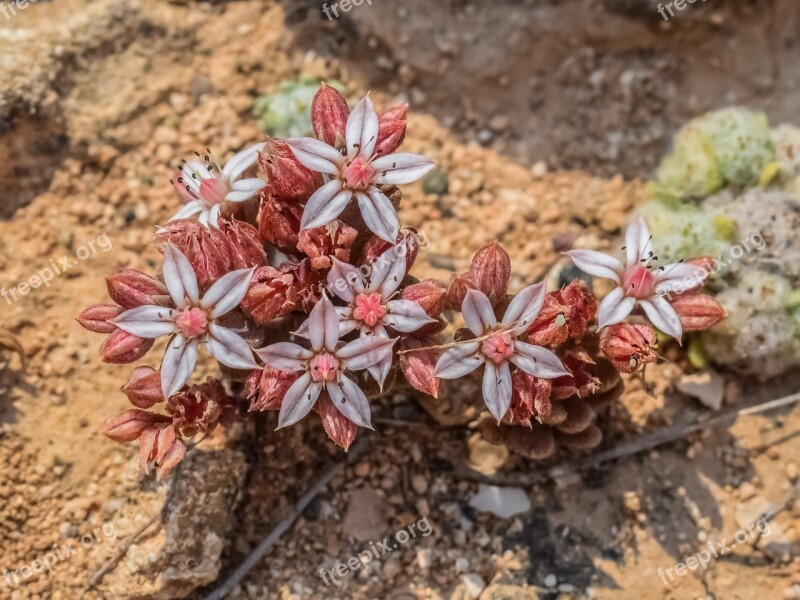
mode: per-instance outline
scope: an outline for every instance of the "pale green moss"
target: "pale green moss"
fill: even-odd
[[[707,135],[692,122],[683,128],[676,136],[672,152],[663,160],[657,171],[656,179],[662,192],[680,198],[702,199],[712,194],[723,186],[723,181],[711,142]]]
[[[313,135],[310,117],[311,104],[320,84],[317,79],[309,78],[301,78],[295,81],[285,81],[281,82],[277,93],[257,98],[255,102],[254,112],[260,119],[263,129],[271,136],[282,138],[300,137]],[[338,90],[343,91],[342,83],[335,82],[325,82]]]

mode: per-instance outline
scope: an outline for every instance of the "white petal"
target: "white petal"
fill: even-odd
[[[178,248],[171,244],[167,244],[164,253],[163,276],[170,295],[178,308],[183,308],[190,304],[197,305],[199,291],[195,272],[190,262]]]
[[[253,358],[253,351],[244,339],[236,333],[215,323],[210,323],[209,328],[209,335],[207,341],[209,352],[221,363],[233,369],[254,369],[259,368]]]
[[[313,171],[333,175],[339,175],[339,164],[342,162],[343,158],[340,152],[334,148],[323,142],[312,138],[294,138],[286,141],[295,156],[300,163],[307,168]]]
[[[175,321],[177,314],[174,310],[160,306],[150,305],[144,305],[125,311],[110,321],[121,330],[141,338],[152,339],[177,332]]]
[[[330,352],[334,351],[339,339],[339,317],[334,306],[324,293],[323,296],[317,303],[312,310],[307,320],[308,324],[309,338],[314,351],[319,352],[325,349]]]
[[[376,159],[372,162],[372,166],[378,173],[373,182],[379,184],[398,185],[411,183],[421,178],[429,172],[436,166],[434,162],[421,155],[409,153],[396,153]]]
[[[188,341],[180,334],[171,339],[162,362],[160,374],[163,397],[168,398],[178,392],[189,380],[196,364],[198,340]]]
[[[199,200],[195,200],[186,204],[168,220],[171,221],[190,218],[202,212],[207,209],[206,204]]]
[[[347,206],[352,196],[352,192],[342,189],[342,182],[338,179],[333,179],[315,192],[308,201],[304,209],[301,224],[301,229],[308,229],[326,225],[338,217]]]
[[[520,335],[526,331],[537,317],[544,303],[546,294],[546,288],[544,283],[539,283],[525,288],[516,295],[509,305],[502,320],[502,325],[508,325],[517,324],[512,334],[515,336]]]
[[[401,284],[405,276],[407,268],[407,262],[405,254],[400,256],[395,250],[398,246],[392,246],[376,259],[372,264],[372,272],[370,276],[370,282],[367,288],[367,292],[380,292],[381,296],[384,301],[391,297]]]
[[[454,379],[459,378],[472,372],[483,364],[485,357],[477,351],[480,346],[480,342],[466,342],[449,349],[438,359],[433,376],[445,379]]]
[[[654,272],[655,280],[655,289],[658,294],[666,294],[677,290],[679,294],[698,287],[703,284],[710,274],[709,271],[700,266],[686,263],[673,263],[665,265]]]
[[[641,259],[646,258],[652,248],[650,232],[645,222],[642,218],[636,218],[627,229],[625,237],[625,242],[626,260],[628,266],[638,263]]]
[[[566,253],[573,261],[578,268],[591,275],[604,278],[613,279],[617,284],[621,283],[621,274],[623,271],[623,265],[615,258],[606,254],[590,250],[571,250]]]
[[[364,290],[360,272],[355,266],[345,263],[334,257],[332,266],[327,276],[328,290],[346,302],[352,302],[357,294]]]
[[[682,334],[682,325],[679,316],[666,299],[660,296],[649,298],[649,301],[642,300],[640,303],[651,323],[660,330],[669,335],[675,338],[680,338]]]
[[[231,186],[232,190],[237,191],[256,192],[266,186],[266,182],[261,179],[256,177],[257,178],[248,178],[235,181]]]
[[[469,329],[477,336],[483,335],[487,328],[496,327],[497,323],[491,303],[486,295],[482,292],[478,290],[469,289],[466,294],[462,306],[462,314]]]
[[[380,238],[392,244],[396,243],[399,230],[399,223],[396,211],[390,200],[381,191],[374,187],[370,187],[367,193],[360,192],[356,194],[362,216],[368,228]]]
[[[201,225],[207,228],[209,228],[209,219],[211,214],[211,210],[210,209],[201,213],[200,214],[198,220]]]
[[[217,228],[219,228],[218,220],[220,215],[222,204],[215,204],[210,210],[208,214],[208,221],[207,226]]]
[[[264,147],[263,143],[249,147],[233,156],[223,169],[222,175],[228,182],[232,182],[238,179],[244,171],[256,164],[260,150]]]
[[[410,300],[399,299],[387,302],[388,313],[383,320],[385,325],[389,326],[399,332],[413,332],[428,324],[436,322],[435,320],[429,317],[419,304]]]
[[[227,273],[212,285],[205,294],[199,305],[205,309],[211,309],[210,316],[213,320],[224,315],[239,306],[246,294],[256,267],[248,269],[241,269]]]
[[[296,344],[289,342],[279,342],[254,351],[259,356],[266,366],[285,371],[295,371],[304,369],[305,363],[313,357],[313,353],[306,349]]]
[[[316,402],[322,390],[322,384],[312,382],[311,377],[309,373],[303,373],[287,391],[282,401],[279,416],[278,429],[292,425],[304,418],[311,410]]]
[[[367,371],[379,385],[382,392],[386,378],[390,372],[393,361],[393,356],[390,352],[377,363],[367,368]]]
[[[355,330],[358,326],[358,324],[355,320],[351,319],[344,319],[339,321],[339,334],[340,338]]]
[[[608,326],[613,325],[622,321],[630,314],[634,307],[635,303],[635,299],[630,297],[626,297],[622,288],[617,287],[604,298],[599,307],[598,312],[598,328],[602,329]]]
[[[371,422],[371,414],[369,402],[365,395],[358,385],[346,376],[342,376],[338,386],[336,383],[328,383],[326,387],[331,399],[332,403],[341,414],[357,425],[367,428],[372,429]]]
[[[343,346],[336,354],[337,358],[341,360],[344,368],[353,371],[363,370],[378,363],[388,355],[392,355],[393,347],[398,338],[392,339],[387,337],[376,335],[362,337]]]
[[[491,414],[499,421],[504,417],[510,405],[512,398],[512,380],[507,360],[497,365],[487,360],[483,378],[482,389],[484,400]]]
[[[373,104],[370,98],[368,95],[355,106],[348,119],[346,127],[346,139],[348,158],[352,160],[358,155],[369,159],[372,155],[376,146],[379,127],[379,120]]]
[[[567,375],[569,375],[558,356],[549,350],[538,346],[518,341],[515,341],[515,350],[510,359],[518,368],[535,377],[543,379],[552,379]]]

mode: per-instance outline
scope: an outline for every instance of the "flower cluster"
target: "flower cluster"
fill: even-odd
[[[494,241],[477,252],[467,273],[455,273],[446,287],[434,280],[417,281],[409,274],[424,236],[400,226],[397,211],[402,195],[397,186],[421,179],[435,164],[421,155],[397,152],[407,132],[406,107],[399,104],[377,113],[369,96],[350,109],[341,93],[323,84],[311,105],[315,138],[271,139],[242,151],[221,169],[210,153],[182,163],[173,184],[185,206],[158,229],[153,243],[164,255],[159,277],[125,268],[107,279],[111,303],[90,306],[76,318],[86,329],[108,335],[99,352],[106,363],[126,364],[141,360],[161,337],[167,341],[159,369],[141,366],[133,370],[123,390],[134,407],[105,421],[101,431],[118,442],[139,441],[141,468],[163,477],[185,457],[187,439],[233,422],[247,412],[277,411],[278,428],[291,426],[315,411],[332,441],[347,450],[360,427],[372,428],[371,402],[403,380],[417,392],[437,397],[442,381],[476,379],[496,428],[556,426],[565,435],[593,441],[592,408],[582,400],[616,385],[617,379],[597,365],[608,365],[613,373],[635,371],[656,360],[656,333],[649,325],[622,322],[638,304],[655,326],[672,336],[709,327],[722,317],[710,298],[696,291],[668,300],[674,282],[689,274],[690,264],[655,269],[651,241],[642,222],[628,232],[627,265],[594,252],[571,251],[575,264],[593,275],[610,278],[620,286],[599,305],[589,287],[580,280],[548,293],[542,282],[510,296],[511,257]],[[196,385],[190,380],[203,353],[216,360],[222,376]],[[460,313],[465,326],[448,342],[441,338],[450,313]]]

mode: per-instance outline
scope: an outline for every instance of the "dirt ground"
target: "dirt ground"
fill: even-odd
[[[438,196],[409,185],[400,219],[424,231],[432,246],[420,255],[415,274],[444,278],[448,269],[463,269],[476,248],[490,239],[500,239],[514,259],[514,286],[539,279],[557,261],[553,240],[579,236],[584,247],[609,248],[677,126],[700,111],[734,102],[765,109],[775,122],[795,119],[800,92],[797,40],[800,10],[791,0],[690,7],[665,26],[652,4],[636,0],[562,2],[375,1],[328,23],[316,2],[192,2],[80,0],[35,5],[0,23],[0,270],[7,289],[65,257],[72,266],[48,284],[10,302],[0,299],[3,326],[21,339],[30,362],[0,350],[0,570],[12,572],[69,543],[80,551],[16,586],[0,578],[0,598],[202,598],[235,569],[339,453],[313,420],[277,433],[273,417],[252,418],[225,437],[221,433],[199,445],[172,479],[160,484],[137,474],[135,448],[115,444],[96,433],[99,422],[127,404],[119,389],[130,369],[100,362],[97,338],[72,320],[85,305],[103,300],[104,276],[123,265],[153,271],[159,255],[148,244],[155,226],[175,211],[169,168],[196,149],[210,146],[221,159],[264,136],[251,112],[254,98],[301,74],[346,82],[351,99],[371,90],[378,104],[401,96],[412,103],[407,149],[434,157],[450,180],[447,192]],[[479,512],[469,504],[482,483],[506,484],[539,468],[533,463],[489,451],[476,441],[474,423],[448,424],[436,419],[412,398],[398,395],[376,406],[378,432],[364,438],[361,453],[304,512],[296,524],[229,596],[252,599],[500,599],[800,598],[799,509],[791,497],[798,470],[800,413],[789,409],[751,417],[576,475],[523,486],[532,508],[508,519]],[[708,410],[672,389],[682,369],[667,361],[648,374],[653,397],[634,379],[606,424],[606,449]],[[785,505],[766,535],[749,537],[703,568],[665,581],[658,575],[715,543],[724,542],[767,509]],[[366,568],[327,585],[318,573],[427,517],[431,534],[412,538]],[[759,385],[726,372],[726,410],[797,391],[800,373]],[[468,469],[469,462],[502,464],[496,474],[484,477]]]

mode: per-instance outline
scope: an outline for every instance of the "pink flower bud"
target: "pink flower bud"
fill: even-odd
[[[433,376],[438,356],[434,350],[418,350],[413,352],[407,352],[400,354],[400,367],[404,376],[410,385],[420,392],[437,398],[441,379]],[[435,345],[436,341],[432,338],[428,337],[419,338],[406,336],[401,339],[401,350],[425,348]]]
[[[279,198],[298,202],[307,200],[322,183],[320,176],[302,165],[296,158],[286,142],[282,140],[273,138],[268,140],[259,156],[259,164],[266,173],[269,184],[269,192]]]
[[[568,307],[567,319],[569,330],[569,337],[575,340],[580,340],[585,336],[588,325],[596,317],[598,306],[596,298],[583,280],[576,279],[557,293],[562,304]]]
[[[297,286],[294,274],[286,269],[278,269],[268,266],[257,269],[254,274],[248,291],[240,306],[258,324],[266,324],[274,319],[288,314],[295,309],[298,300],[297,293]]]
[[[285,393],[298,378],[300,373],[285,372],[268,366],[261,369],[252,371],[246,383],[246,394],[251,403],[249,411],[279,410]]]
[[[470,268],[470,273],[478,289],[484,293],[495,306],[500,302],[505,300],[508,292],[508,286],[511,273],[511,263],[509,255],[498,243],[493,241],[481,248],[473,257]]]
[[[186,447],[182,440],[178,438],[174,427],[172,425],[165,427],[153,427],[145,431],[140,438],[140,470],[144,473],[149,473],[151,462],[157,466],[156,476],[158,481],[162,480],[185,457]]]
[[[376,147],[376,155],[380,156],[394,153],[400,146],[404,140],[406,134],[408,105],[404,104],[399,104],[388,107],[379,113],[379,128]]]
[[[125,268],[106,278],[108,294],[112,300],[125,309],[129,309],[145,305],[163,305],[168,304],[170,300],[166,286],[149,275],[136,269]]]
[[[78,315],[76,318],[79,324],[90,331],[98,333],[110,333],[116,330],[116,326],[108,321],[122,313],[124,309],[121,306],[105,304],[95,304],[90,306]]]
[[[554,411],[554,407],[551,396],[552,386],[551,381],[534,377],[520,370],[516,370],[512,376],[512,401],[504,420],[511,424],[517,424],[529,427],[536,421],[544,423],[549,423]]]
[[[281,200],[269,194],[263,194],[261,201],[261,206],[259,214],[259,231],[263,240],[275,246],[285,252],[294,253],[297,248],[301,220],[303,212],[303,207],[294,201],[288,200]]]
[[[477,286],[471,274],[469,272],[465,273],[453,273],[451,277],[445,297],[445,303],[447,308],[460,311],[465,296],[469,289],[477,289]]]
[[[610,359],[617,370],[623,373],[632,373],[647,364],[657,362],[658,356],[655,351],[657,344],[656,333],[652,327],[645,325],[632,325],[625,323],[620,323],[610,327],[604,332],[600,344],[601,350]]]
[[[694,292],[681,295],[672,300],[671,305],[680,317],[683,331],[687,332],[707,330],[714,326],[725,318],[726,314],[725,310],[719,302],[710,295]]]
[[[412,228],[407,228],[400,231],[394,247],[398,256],[406,255],[406,272],[409,272],[417,259],[419,248],[419,238],[416,230]],[[390,243],[378,237],[373,235],[366,242],[359,258],[359,265],[371,265],[383,254],[388,250],[394,246]]]
[[[336,445],[341,447],[347,451],[357,435],[358,426],[348,419],[334,406],[327,393],[323,393],[318,400],[317,407],[324,429],[329,437]]]
[[[346,125],[350,112],[347,101],[342,94],[332,87],[323,82],[319,90],[312,101],[311,112],[312,125],[316,137],[331,146],[337,147],[338,142],[344,142]]]
[[[333,256],[346,264],[350,261],[350,249],[358,234],[355,229],[338,220],[335,220],[327,225],[311,229],[307,229],[300,232],[298,240],[297,249],[309,256],[311,267],[316,270],[328,270],[332,265]]]
[[[569,331],[568,316],[570,311],[569,307],[561,303],[559,292],[551,292],[546,295],[543,306],[536,318],[527,332],[527,342],[539,346],[557,346],[569,339]]]
[[[127,396],[131,404],[141,409],[147,409],[164,400],[161,385],[160,376],[160,372],[148,366],[141,366],[134,369],[122,390]]]
[[[106,419],[100,428],[100,432],[116,442],[130,442],[139,439],[143,432],[156,424],[170,421],[169,417],[164,416],[138,409],[130,409]]]
[[[402,292],[401,297],[406,300],[410,300],[420,305],[429,317],[438,319],[444,310],[446,290],[435,279],[429,279],[407,286]]]
[[[219,229],[226,239],[228,251],[226,254],[228,258],[228,272],[236,270],[263,266],[266,262],[266,255],[261,238],[257,229],[248,223],[236,219],[228,220],[219,220]]]
[[[100,351],[101,359],[105,362],[113,364],[128,364],[136,361],[142,358],[152,347],[155,340],[140,338],[116,328],[101,344]]]

